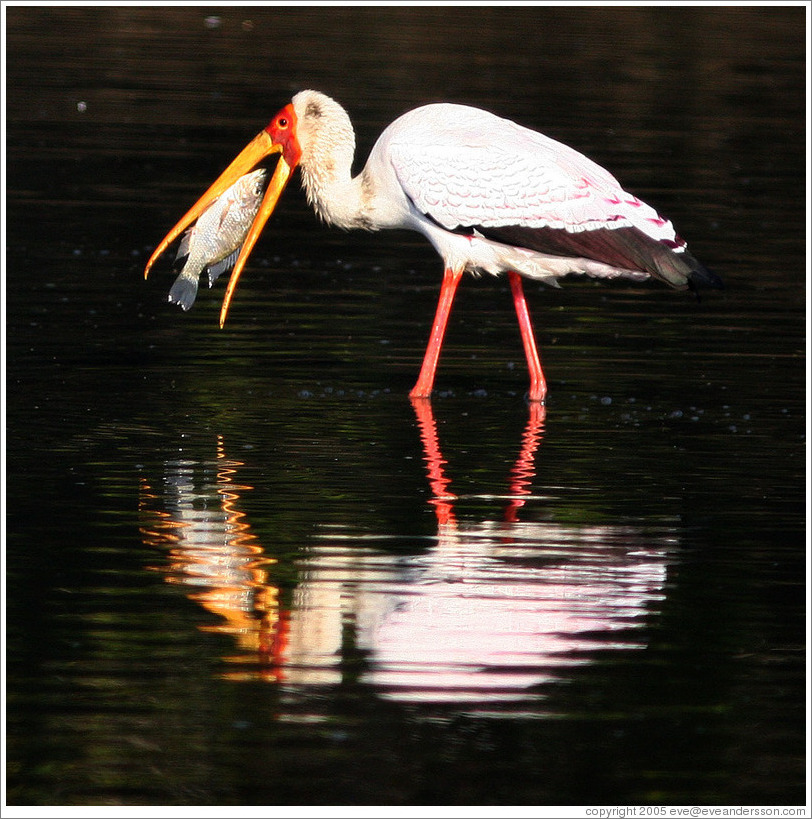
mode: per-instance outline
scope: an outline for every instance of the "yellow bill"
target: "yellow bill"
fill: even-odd
[[[146,264],[144,275],[146,279],[153,264],[178,237],[203,214],[212,203],[241,177],[252,170],[270,154],[282,151],[282,146],[273,142],[267,131],[263,130],[245,147],[201,197],[167,234],[157,247]],[[237,282],[258,237],[272,213],[290,177],[291,168],[281,155],[273,176],[264,195],[262,202],[244,242],[229,281],[220,314],[220,327],[224,324]]]

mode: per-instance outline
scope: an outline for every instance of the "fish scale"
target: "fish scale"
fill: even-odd
[[[260,206],[264,184],[267,174],[263,168],[242,176],[214,201],[183,236],[179,247],[176,262],[186,257],[185,264],[169,292],[168,300],[179,305],[185,311],[190,309],[196,298],[200,274],[208,270],[210,288],[223,272],[233,267],[241,247]]]

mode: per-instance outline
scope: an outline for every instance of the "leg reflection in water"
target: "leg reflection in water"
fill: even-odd
[[[429,482],[433,495],[431,502],[435,508],[439,525],[447,525],[456,523],[453,507],[456,496],[449,491],[450,479],[446,477],[444,468],[447,463],[441,453],[435,420],[430,400],[423,398],[412,398],[412,403],[420,430]],[[530,402],[528,421],[523,435],[521,449],[509,477],[509,503],[505,511],[505,521],[516,522],[518,510],[526,501],[526,496],[530,494],[532,481],[535,476],[534,459],[543,436],[546,408],[538,402]]]

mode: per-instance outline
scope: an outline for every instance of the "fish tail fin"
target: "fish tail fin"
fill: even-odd
[[[191,276],[182,272],[177,278],[171,288],[168,297],[169,302],[178,304],[184,311],[188,311],[192,306],[196,298],[198,287],[198,280],[196,276]]]

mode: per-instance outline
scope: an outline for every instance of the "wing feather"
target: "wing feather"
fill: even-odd
[[[569,233],[634,226],[651,238],[682,246],[670,222],[634,196],[626,192],[608,171],[573,149],[546,136],[483,111],[455,105],[431,105],[411,112],[393,123],[394,131],[388,138],[389,155],[400,184],[415,206],[449,231],[462,227],[501,228],[511,226],[563,230]]]

